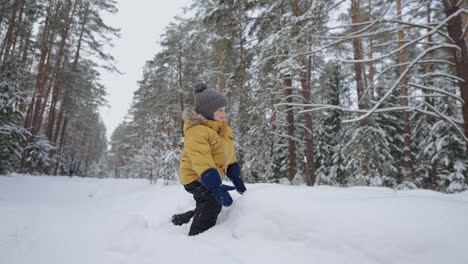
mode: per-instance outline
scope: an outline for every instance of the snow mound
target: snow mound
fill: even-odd
[[[148,263],[316,263],[324,264],[331,263],[398,263],[419,264],[440,263],[463,264],[468,263],[468,227],[468,192],[448,195],[424,190],[396,191],[385,188],[358,187],[348,188],[291,186],[271,184],[247,184],[248,191],[243,196],[233,193],[234,205],[223,209],[215,227],[197,237],[187,237],[189,225],[173,226],[170,222],[171,215],[190,209],[194,206],[193,198],[179,185],[149,184],[146,180],[122,179],[98,179],[18,175],[0,176],[0,263],[10,264],[117,263],[139,264]]]

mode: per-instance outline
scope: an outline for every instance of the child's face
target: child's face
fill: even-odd
[[[219,121],[220,121],[224,122],[226,117],[226,111],[225,107],[221,107],[223,108],[220,108],[216,111],[214,113],[214,120]]]

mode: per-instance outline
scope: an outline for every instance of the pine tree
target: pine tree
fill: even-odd
[[[97,113],[99,107],[104,104],[104,87],[98,82],[99,78],[97,60],[83,59],[81,55],[84,51],[92,58],[99,58],[106,68],[112,70],[113,58],[103,51],[104,45],[111,43],[111,38],[117,35],[117,30],[105,25],[101,17],[102,12],[116,13],[115,1],[95,1],[73,0],[60,1],[52,0],[43,1],[15,0],[0,3],[0,12],[3,16],[0,20],[0,76],[12,76],[10,64],[23,71],[14,78],[15,88],[25,100],[16,101],[15,106],[21,113],[20,119],[11,113],[17,126],[27,130],[26,139],[21,142],[21,171],[26,172],[38,172],[50,174],[66,173],[70,166],[80,166],[77,172],[85,174],[94,163],[98,162],[105,146],[106,141],[101,132],[105,130]],[[88,126],[79,125],[85,122]]]
[[[178,17],[166,29],[161,42],[162,50],[147,62],[126,121],[113,135],[110,162],[116,164],[117,176],[175,180],[183,138],[180,114],[185,106],[193,104],[193,84],[202,81],[226,94],[228,100],[229,122],[234,131],[238,160],[242,165],[242,176],[249,182],[276,182],[292,184],[371,185],[398,188],[428,188],[446,192],[460,191],[466,188],[466,157],[463,153],[464,133],[462,87],[457,78],[464,79],[459,70],[463,65],[451,52],[454,47],[449,38],[449,28],[455,36],[465,20],[456,20],[465,15],[460,9],[448,10],[444,1],[417,2],[407,1],[348,1],[354,8],[343,13],[343,1],[202,1],[191,4],[196,16],[189,19]],[[448,23],[442,23],[450,14],[455,14]],[[314,162],[315,174],[310,171],[310,162]]]
[[[18,106],[22,105],[25,101],[25,93],[18,89],[21,77],[24,73],[16,65],[8,63],[3,65],[3,70],[0,74],[0,175],[15,171],[20,167],[21,154],[23,150],[23,145],[25,140],[29,135],[28,131],[23,128],[20,124],[23,114]]]

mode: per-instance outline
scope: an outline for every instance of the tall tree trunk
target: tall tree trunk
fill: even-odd
[[[52,48],[55,36],[55,34],[58,18],[60,6],[60,2],[57,2],[54,18],[54,21],[44,29],[44,40],[41,50],[41,58],[39,63],[38,70],[36,77],[36,83],[35,87],[37,91],[36,101],[31,103],[34,103],[34,110],[32,116],[32,135],[35,136],[39,131],[42,124],[42,117],[43,109],[46,103],[45,98],[45,89],[47,77],[49,69]],[[52,1],[50,1],[50,2],[52,6]],[[49,27],[51,25],[52,29]]]
[[[49,0],[49,4],[48,9],[45,20],[44,32],[40,51],[41,51],[40,55],[40,59],[38,63],[38,71],[36,77],[35,87],[34,94],[30,103],[27,116],[25,122],[25,127],[32,130],[34,117],[33,116],[35,112],[35,107],[38,95],[40,91],[39,88],[43,84],[38,83],[43,79],[42,76],[45,66],[45,62],[48,50],[47,45],[47,41],[49,33],[50,27],[50,19],[52,7],[52,0]]]
[[[39,115],[39,119],[42,120],[43,120],[44,113],[46,109],[47,103],[49,96],[50,92],[54,83],[52,79],[50,82],[49,80],[46,91],[42,97],[43,98],[43,102],[41,110]]]
[[[52,83],[53,85],[53,92],[51,100],[51,104],[49,108],[48,117],[48,121],[47,126],[46,135],[50,142],[51,140],[52,142],[53,134],[53,130],[54,124],[56,121],[56,109],[58,100],[59,90],[59,85],[60,73],[56,72],[55,76],[53,77],[54,79]],[[56,69],[59,70],[61,69]],[[48,97],[48,92],[47,95]]]
[[[32,120],[33,106],[34,106],[33,102],[35,102],[37,93],[37,91],[35,90],[32,96],[31,101],[28,108],[24,124],[24,128],[31,130],[32,128]]]
[[[239,99],[239,125],[238,125],[240,132],[239,140],[240,140],[239,144],[242,146],[243,144],[242,139],[244,138],[246,129],[244,123],[246,119],[246,109],[245,105],[246,91],[244,91],[244,84],[246,76],[246,64],[244,46],[244,28],[242,24],[240,24],[238,33],[239,37],[239,60],[240,58],[239,64],[238,77]],[[238,162],[241,166],[243,165],[244,151],[239,151],[237,155]]]
[[[462,15],[461,13],[462,27],[465,31],[464,31],[465,33],[463,37],[465,42],[465,46],[468,47],[468,15],[467,13],[463,13]],[[466,0],[465,0],[461,3],[460,8],[468,9],[468,1]]]
[[[81,47],[87,23],[89,18],[90,8],[90,0],[86,1],[86,5],[82,21],[81,26],[79,38],[77,44],[77,49],[76,51],[74,60],[73,65],[76,67],[77,64],[80,56]]]
[[[432,0],[428,0],[426,4],[426,20],[428,26],[432,23],[431,16],[431,4]],[[433,73],[434,71],[434,65],[433,63],[429,63],[427,64],[426,65],[426,73]],[[427,49],[429,49],[433,47],[433,38],[430,34],[427,38]],[[430,51],[426,56],[428,60],[432,60],[434,56],[434,51]],[[428,123],[432,125],[435,121],[434,117],[431,116],[427,116],[427,119]],[[435,84],[430,79],[426,84],[427,86],[431,87]],[[433,99],[429,98],[425,99],[429,104],[434,105],[434,103]],[[427,29],[428,33],[431,29]]]
[[[56,125],[55,133],[53,137],[54,142],[57,142],[59,134],[60,136],[60,144],[59,146],[61,150],[65,143],[65,139],[66,131],[68,124],[68,120],[69,120],[67,112],[67,99],[70,95],[71,91],[66,90],[63,98],[64,98],[60,105],[60,109],[59,120]],[[90,2],[91,1],[87,0],[80,26],[80,32],[79,37],[77,42],[77,46],[72,65],[72,71],[78,72],[78,62],[80,57],[81,47],[83,40],[84,34],[86,30],[86,26],[89,18],[90,10]],[[60,128],[60,123],[62,125]]]
[[[288,145],[288,177],[291,182],[297,173],[297,156],[296,151],[295,130],[294,117],[294,113],[291,105],[286,105],[286,112],[287,118],[286,116],[287,125]],[[288,104],[292,104],[292,80],[290,76],[284,77],[284,95]]]
[[[63,124],[64,120],[64,103],[60,104],[60,108],[59,113],[58,120],[56,123],[55,130],[55,134],[54,132],[52,142],[55,144],[53,145],[57,145],[58,135],[59,137],[61,125]]]
[[[358,103],[358,109],[366,109],[367,107],[366,100],[364,99],[365,83],[366,78],[365,75],[364,63],[358,62],[354,64],[355,75],[356,81],[356,87]],[[351,0],[351,18],[353,24],[357,24],[361,23],[360,9],[360,0]],[[353,47],[354,55],[354,60],[364,60],[364,54],[362,40],[361,38],[355,38],[352,43]],[[369,154],[366,152],[362,158],[362,173],[365,179],[369,174]],[[368,123],[368,119],[363,119],[360,123],[360,127],[366,127]],[[353,27],[356,31],[360,30],[360,26],[357,25]],[[372,146],[363,146],[364,150]]]
[[[65,53],[66,44],[69,37],[69,33],[73,20],[74,15],[78,2],[79,1],[75,0],[73,7],[71,1],[67,1],[68,3],[68,12],[67,21],[65,26],[62,30],[61,35],[61,40],[59,49],[57,57],[55,63],[55,69],[52,80],[53,86],[53,91],[51,105],[49,109],[48,120],[47,132],[46,134],[48,139],[51,141],[53,136],[53,126],[55,122],[56,114],[56,107],[58,99],[60,84],[61,72],[64,65],[62,65],[62,59],[64,64],[66,60],[63,60]]]
[[[79,161],[77,167],[80,168],[82,160],[83,161],[84,161],[87,154],[87,150],[88,150],[87,146],[89,145],[90,129],[86,127],[82,127],[82,128],[78,130],[84,130],[83,135],[78,139],[81,139],[81,143],[83,147],[79,149],[80,151],[80,153],[78,153],[78,159]],[[86,174],[86,171],[85,172]]]
[[[46,73],[45,72],[47,68],[45,64],[46,59],[49,51],[48,45],[48,41],[51,29],[50,30],[51,24],[50,20],[52,13],[53,5],[53,1],[49,0],[49,2],[45,19],[45,23],[43,33],[43,37],[41,45],[40,54],[40,58],[38,63],[38,67],[34,89],[32,99],[29,105],[28,110],[25,121],[25,128],[30,130],[32,135],[27,138],[26,145],[30,144],[36,135],[37,121],[38,114],[41,108],[42,92],[43,88],[45,84]],[[26,151],[22,153],[21,162],[21,172],[26,172],[27,170],[26,161],[30,154]]]
[[[184,109],[184,101],[182,83],[182,59],[180,54],[178,57],[178,79],[179,95],[179,99],[181,110],[182,113]],[[183,133],[184,122],[182,119],[181,121],[181,131],[183,135]]]
[[[16,25],[17,23],[13,36],[13,40],[11,46],[10,55],[9,53],[10,58],[6,58],[7,56],[7,54],[5,54],[5,59],[9,59],[9,60],[13,61],[15,53],[16,46],[19,34],[20,34],[20,30],[22,26],[24,14],[24,10],[26,2],[26,0],[22,0],[20,4],[20,7],[17,21]]]
[[[468,45],[466,41],[465,42],[466,36],[462,35],[463,31],[466,27],[467,24],[463,24],[462,16],[460,15],[448,21],[448,32],[450,37],[454,40],[456,45],[460,48],[459,50],[453,49],[453,55],[455,59],[456,67],[456,73],[458,77],[464,80],[463,82],[458,82],[462,98],[464,102],[462,106],[462,110],[464,123],[464,133],[466,138],[468,138]],[[447,17],[458,11],[461,8],[455,5],[460,1],[458,0],[443,0],[445,11]],[[466,142],[466,152],[468,156],[468,142]]]
[[[11,2],[8,0],[4,1],[2,1],[2,4],[0,6],[0,29],[1,27],[1,26],[3,22],[5,17],[5,13],[7,9],[8,5]],[[1,59],[1,55],[0,57]]]
[[[313,131],[313,122],[311,112],[307,112],[303,115],[306,123],[305,138],[306,141],[305,152],[306,161],[305,159],[306,178],[306,182],[308,186],[313,186],[315,183],[315,165]],[[310,55],[307,60],[307,64],[306,71],[301,73],[301,81],[303,100],[304,105],[311,104],[311,82],[312,60]],[[303,109],[310,109],[312,108],[307,106]]]
[[[371,61],[369,63],[369,82],[371,85],[369,92],[370,99],[371,97],[372,99],[375,94],[373,82],[374,81],[375,69],[374,63],[375,62]],[[373,59],[373,37],[369,35],[368,40],[369,45],[368,58],[371,60]],[[368,12],[369,20],[372,21],[373,19],[372,9],[371,0],[368,0]],[[370,28],[369,31],[371,31]]]
[[[87,144],[87,146],[85,150],[85,171],[84,173],[87,177],[88,175],[89,166],[90,160],[91,155],[92,157],[93,148],[93,144]]]
[[[404,151],[403,149],[404,154],[403,159],[404,174],[405,180],[412,180],[413,175],[413,167],[411,151],[411,130],[410,126],[409,113],[408,111],[403,111],[403,123]],[[401,102],[402,107],[406,107],[409,105],[408,100],[408,93],[407,78],[405,77],[400,81],[402,101]],[[406,55],[404,50],[399,52],[399,61],[400,65],[399,70],[402,75],[406,69],[405,62],[406,64]],[[398,32],[398,46],[399,48],[404,45],[404,33],[402,28]],[[397,19],[402,22],[401,0],[397,0]]]
[[[60,136],[60,142],[59,146],[61,150],[62,149],[66,141],[65,137],[69,119],[67,111],[67,99],[70,95],[71,91],[67,89],[63,97],[63,100],[60,104],[59,116],[58,120],[55,125],[55,131],[52,137],[54,142],[57,142]],[[79,36],[77,42],[77,46],[74,57],[72,65],[72,71],[78,72],[78,63],[80,56],[81,49],[84,35],[89,18],[91,1],[87,0],[85,6],[82,19],[81,17],[80,30]],[[74,3],[77,4],[78,0]]]
[[[25,65],[27,65],[28,53],[29,46],[30,46],[32,30],[34,25],[30,20],[27,26],[26,32],[22,37],[21,41],[21,45],[18,50],[21,55],[20,64]],[[21,91],[25,91],[29,89],[31,89],[31,85],[27,82],[21,82],[19,85],[19,90]],[[19,108],[20,112],[24,113],[28,110],[26,110],[27,106],[27,103],[28,102],[24,101],[19,104]],[[23,126],[27,129],[30,128],[27,126]],[[25,69],[30,71],[30,67],[29,65],[29,69]],[[29,115],[29,111],[26,116]],[[25,120],[26,121],[27,117]]]
[[[21,63],[24,64],[27,62],[28,56],[28,52],[30,45],[31,39],[31,35],[33,30],[34,24],[32,21],[29,21],[29,23],[27,27],[27,31],[21,41],[21,47],[19,48],[21,55]]]
[[[358,62],[354,63],[356,82],[356,86],[358,98],[359,103],[358,104],[359,109],[366,109],[367,105],[365,103],[363,98],[365,89],[365,74],[363,64],[364,63]],[[360,13],[360,0],[351,0],[351,16],[353,24],[357,24],[361,22]],[[353,42],[354,58],[356,60],[363,60],[364,56],[362,40],[361,38],[354,38],[352,44]],[[361,122],[361,126],[367,126],[367,118]],[[360,30],[360,26],[353,27],[357,30]]]
[[[16,27],[18,15],[20,8],[20,4],[21,0],[15,0],[14,4],[13,2],[12,13],[11,18],[8,24],[7,32],[6,32],[0,51],[0,61],[4,63],[7,61],[11,47],[13,43],[14,38],[14,34]],[[4,70],[0,69],[0,72]]]
[[[276,124],[277,114],[276,108],[274,107],[275,103],[273,102],[271,103],[272,107],[271,112],[272,110],[271,125],[271,132],[270,145],[270,157],[272,157],[274,153],[275,144],[275,133],[277,128]]]
[[[61,156],[64,144],[65,144],[65,133],[68,122],[68,118],[65,113],[64,117],[65,116],[63,123],[62,129],[60,133],[61,134],[61,138],[59,148],[59,156],[57,160],[54,174],[57,175],[58,173],[58,171],[61,165]],[[60,115],[62,115],[64,113],[61,111]],[[56,138],[54,138],[54,142],[56,142]],[[58,123],[60,123],[59,121]],[[57,133],[58,135],[58,132]]]
[[[225,87],[225,80],[224,73],[225,75],[224,68],[224,63],[222,53],[222,49],[220,41],[217,41],[216,47],[217,51],[217,56],[220,73],[220,90],[223,91],[224,91]]]
[[[286,99],[287,106],[285,107],[287,128],[288,142],[288,179],[292,182],[294,178],[297,173],[297,152],[295,136],[295,129],[294,114],[293,107],[289,104],[293,104],[292,91],[292,76],[288,74],[282,78],[283,82],[283,92]],[[292,9],[294,16],[299,16],[299,9],[298,0],[294,0],[293,4]],[[299,33],[299,29],[297,27],[292,33],[292,37],[296,37]]]
[[[431,169],[429,172],[429,186],[426,187],[433,190],[436,189],[437,184],[438,180],[437,172],[437,168],[434,163],[431,162]],[[431,18],[431,6],[432,0],[428,0],[426,4],[426,20],[428,26],[432,23]],[[426,73],[434,73],[434,64],[429,62],[426,66]],[[427,38],[427,49],[433,48],[433,38],[431,34]],[[428,115],[426,118],[428,124],[432,127],[435,122],[435,118]],[[434,105],[434,99],[426,96],[425,101],[431,105]],[[433,50],[427,54],[427,59],[432,61],[434,54]],[[433,80],[430,80],[425,83],[429,88],[434,86]],[[432,136],[430,139],[435,144],[436,139]],[[431,92],[425,91],[425,93],[429,94]],[[430,32],[430,29],[426,30]]]
[[[310,112],[306,112],[304,115],[305,123],[305,166],[306,184],[309,186],[313,186],[315,183],[315,165],[313,133],[313,123],[312,116]],[[307,56],[307,61],[303,60],[302,59],[301,64],[305,66],[305,71],[300,73],[301,84],[303,99],[303,103],[306,105],[311,104],[311,86],[310,86],[312,66],[312,60],[311,56]],[[302,14],[299,4],[298,0],[294,0],[293,12],[294,16],[298,17]],[[297,31],[293,35],[297,35],[302,28],[302,23],[297,23]],[[310,1],[306,4],[308,9],[312,8],[312,1]],[[307,41],[303,41],[308,43],[303,45],[311,45],[311,38],[309,37]],[[311,107],[306,106],[304,109],[310,109]]]

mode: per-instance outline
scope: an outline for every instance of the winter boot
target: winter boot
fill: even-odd
[[[172,222],[175,226],[176,225],[180,226],[189,222],[190,220],[194,215],[194,210],[191,210],[184,213],[178,214],[173,215],[172,218]]]

